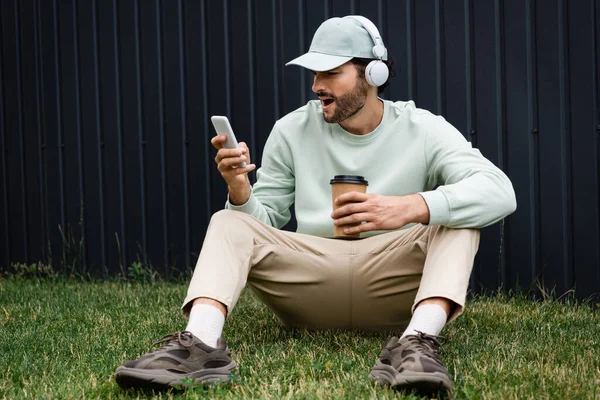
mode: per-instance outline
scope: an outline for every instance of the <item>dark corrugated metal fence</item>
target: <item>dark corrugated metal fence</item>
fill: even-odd
[[[399,72],[385,96],[393,100],[414,99],[418,106],[443,115],[514,181],[519,209],[503,223],[484,229],[471,288],[529,288],[537,283],[560,294],[574,287],[580,299],[600,292],[600,120],[599,87],[600,0],[531,0],[259,0],[125,0],[1,0],[0,28],[0,265],[51,259],[54,265],[75,263],[91,273],[117,273],[135,261],[149,262],[164,272],[194,266],[211,214],[223,206],[226,188],[214,166],[209,117],[214,114],[228,115],[239,138],[248,142],[255,160],[260,160],[261,150],[275,120],[311,99],[311,74],[296,67],[284,68],[284,63],[307,50],[315,29],[328,17],[362,13],[378,25]]]

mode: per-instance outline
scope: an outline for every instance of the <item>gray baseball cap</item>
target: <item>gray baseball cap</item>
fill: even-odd
[[[343,18],[337,17],[331,18],[322,23],[315,33],[308,52],[301,56],[294,59],[285,65],[298,65],[313,71],[327,71],[338,67],[356,57],[361,58],[374,59],[373,50],[374,42],[372,37],[359,21],[352,17],[348,16]],[[381,59],[387,60],[387,49]]]

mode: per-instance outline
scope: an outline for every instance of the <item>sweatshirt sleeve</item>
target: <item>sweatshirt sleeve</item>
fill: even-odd
[[[277,228],[283,227],[291,218],[290,208],[294,202],[295,192],[295,178],[293,168],[293,161],[291,149],[281,133],[276,123],[268,138],[263,151],[261,166],[257,171],[257,182],[253,185],[250,197],[244,205],[234,205],[230,203],[228,197],[225,207],[227,209],[241,211],[253,216],[265,223]]]
[[[516,196],[511,182],[504,172],[488,160],[463,137],[461,133],[443,118],[431,116],[434,120],[427,133],[424,149],[428,172],[427,187],[432,190],[419,193],[423,196],[430,210],[430,225],[443,225],[453,228],[481,228],[495,223],[516,210]]]

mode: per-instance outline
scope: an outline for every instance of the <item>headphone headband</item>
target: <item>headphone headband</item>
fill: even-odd
[[[357,15],[351,15],[347,18],[352,18],[358,21],[369,34],[374,42],[373,52],[374,56],[381,60],[385,54],[386,50],[383,41],[379,32],[377,28],[373,22],[363,16]]]

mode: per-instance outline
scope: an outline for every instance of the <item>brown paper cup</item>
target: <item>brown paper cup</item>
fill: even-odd
[[[336,175],[330,182],[332,189],[332,202],[334,210],[344,205],[344,204],[337,206],[334,203],[335,199],[339,196],[346,193],[355,191],[357,192],[366,193],[368,183],[362,176],[346,175]],[[360,224],[349,224],[341,226],[334,225],[334,237],[339,238],[355,239],[360,237],[360,233],[352,234],[345,234],[343,230],[345,228],[357,226]]]

